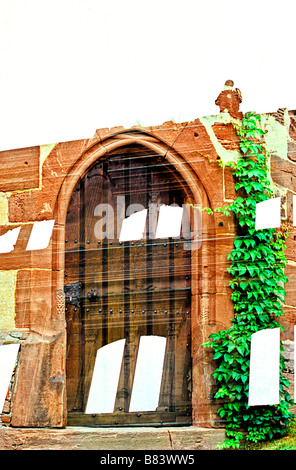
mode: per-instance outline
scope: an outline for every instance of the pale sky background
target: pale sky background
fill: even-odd
[[[296,110],[295,69],[295,36],[296,0],[227,0],[148,0],[0,0],[0,150],[92,137],[96,129],[122,125],[127,128],[138,123],[145,125],[157,125],[171,119],[180,122],[219,113],[215,101],[227,79],[232,79],[243,94],[242,111],[272,112],[281,107]]]

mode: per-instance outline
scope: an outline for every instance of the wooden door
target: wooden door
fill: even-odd
[[[182,237],[155,239],[154,234],[160,204],[182,206],[185,196],[183,184],[178,178],[175,170],[161,158],[138,146],[132,146],[121,149],[104,160],[96,163],[79,182],[74,192],[69,206],[66,225],[65,282],[67,330],[67,380],[68,424],[73,425],[186,424],[191,423],[191,362],[190,339],[190,250]],[[158,403],[156,409],[129,411],[141,337],[162,337],[166,339],[166,345]],[[95,364],[97,351],[106,345],[125,338],[124,350],[113,411],[90,414],[86,412]],[[129,210],[142,209],[148,209],[145,235],[140,240],[118,241],[123,218]]]

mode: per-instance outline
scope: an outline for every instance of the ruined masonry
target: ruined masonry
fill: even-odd
[[[1,344],[19,344],[20,348],[1,417],[2,428],[59,428],[105,424],[111,427],[125,422],[136,425],[136,415],[131,417],[126,408],[130,402],[130,391],[127,379],[120,377],[120,391],[117,395],[117,408],[105,418],[85,415],[85,396],[89,391],[97,348],[126,337],[129,348],[129,378],[134,373],[138,336],[156,334],[166,337],[171,356],[165,360],[169,379],[163,379],[161,391],[163,398],[158,410],[161,419],[198,428],[218,429],[222,426],[216,413],[217,405],[213,399],[215,384],[211,375],[214,366],[207,351],[202,346],[210,334],[228,326],[233,315],[233,307],[230,296],[227,254],[232,250],[236,229],[234,219],[217,213],[213,215],[202,213],[201,245],[198,249],[185,252],[174,245],[173,251],[161,255],[144,244],[141,265],[135,264],[131,244],[122,251],[108,251],[108,260],[98,252],[95,259],[91,253],[99,244],[89,224],[97,222],[98,217],[88,216],[88,208],[92,203],[91,195],[101,193],[112,204],[114,194],[125,195],[131,203],[137,201],[135,193],[141,193],[143,204],[147,204],[144,193],[151,195],[151,201],[177,202],[214,208],[230,203],[236,197],[231,169],[221,167],[220,162],[235,161],[240,157],[239,140],[233,126],[241,121],[241,92],[228,80],[215,103],[219,109],[216,115],[196,118],[193,122],[176,123],[172,121],[149,127],[98,129],[92,138],[0,152],[0,236],[13,229],[20,228],[13,250],[0,255],[0,326]],[[271,153],[270,177],[274,194],[283,198],[282,223],[292,220],[292,198],[296,193],[296,111],[281,109],[261,115],[267,150]],[[293,374],[293,328],[296,323],[296,228],[287,241],[287,294],[284,307],[285,316],[280,320],[286,330],[282,337],[291,366],[289,373]],[[47,248],[26,250],[34,223],[54,220],[52,235]],[[174,260],[174,295],[161,294],[168,288],[164,275],[158,279],[156,259]],[[120,264],[130,271],[144,272],[133,295],[133,277],[124,277],[113,287],[112,270],[124,271]],[[145,162],[140,172],[127,179],[124,172],[128,161]],[[188,367],[185,388],[180,376],[183,367]],[[143,427],[150,421],[149,413],[142,413]],[[168,327],[168,313],[174,312],[172,327]],[[101,270],[95,285],[92,272]],[[153,172],[148,173],[148,158],[153,164]],[[174,394],[169,395],[169,383],[174,383]],[[75,305],[75,286],[81,288]],[[112,304],[110,295],[118,293],[117,301]],[[85,248],[81,250],[82,230],[85,237]],[[178,366],[176,358],[184,357],[182,365]],[[120,247],[115,233],[113,245]],[[73,295],[67,298],[66,285]],[[187,407],[181,411],[182,399]],[[179,322],[178,307],[183,317]],[[153,283],[153,294],[148,283]],[[120,422],[120,411],[125,412]],[[142,192],[130,188],[143,188]],[[86,202],[82,205],[82,192]]]

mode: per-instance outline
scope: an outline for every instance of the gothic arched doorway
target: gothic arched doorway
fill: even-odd
[[[185,202],[191,197],[188,189],[173,166],[160,156],[139,145],[131,145],[119,149],[95,163],[79,181],[73,193],[68,209],[66,224],[65,282],[67,335],[67,354],[66,363],[67,383],[68,425],[78,425],[191,424],[191,322],[190,318],[191,294],[190,274],[191,270],[190,231],[188,213]],[[161,209],[173,208],[173,216],[165,220],[162,233],[158,233]],[[130,221],[124,236],[121,231],[128,216]],[[178,236],[174,231],[179,226],[182,213],[182,229]],[[111,399],[111,405],[103,402],[102,395]],[[133,213],[139,217],[135,222],[131,217]],[[153,394],[154,404],[148,401]],[[141,226],[145,228],[141,237]]]

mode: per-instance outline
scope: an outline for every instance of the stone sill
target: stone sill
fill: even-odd
[[[225,429],[201,428],[193,426],[185,427],[169,427],[155,428],[151,427],[109,428],[87,427],[68,427],[60,429],[46,428],[16,428],[0,426],[0,450],[116,450],[120,451],[131,450],[217,450],[217,446],[219,442],[223,442],[225,438]]]

